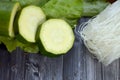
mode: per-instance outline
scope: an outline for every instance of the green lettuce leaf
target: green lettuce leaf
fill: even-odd
[[[106,8],[106,7],[109,3],[104,0],[100,0],[102,1],[98,0],[92,1],[90,3],[90,0],[88,2],[86,1],[83,2],[83,12],[82,16],[95,16],[96,15]]]
[[[101,12],[108,4],[105,0],[51,0],[45,4],[42,8],[45,13],[46,14],[48,19],[51,18],[60,18],[66,20],[74,29],[74,25],[78,22],[76,21],[82,16],[94,16]]]
[[[21,42],[16,39],[5,37],[0,37],[0,41],[4,44],[9,52],[11,52],[15,50],[16,50],[17,47],[19,47],[26,52],[31,53],[38,53],[39,51],[39,49],[37,45],[32,43],[26,43],[26,44]]]
[[[49,2],[45,4],[42,8],[45,13],[47,16],[47,18],[61,18],[66,20],[66,22],[67,20],[69,24],[72,25],[73,28],[74,26],[77,22],[76,22],[79,17],[80,19],[82,12],[82,0],[50,0]]]
[[[35,5],[42,6],[50,0],[10,0],[12,1],[16,1],[20,2],[22,6],[31,5],[29,4]]]

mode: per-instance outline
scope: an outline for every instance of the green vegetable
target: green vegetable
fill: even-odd
[[[38,31],[37,38],[38,38],[37,42],[39,43],[40,51],[43,55],[52,56],[56,56],[67,53],[72,47],[74,42],[74,34],[71,27],[70,26],[70,25],[63,20],[61,19],[51,19],[43,23],[41,27],[39,27],[40,29]]]
[[[13,0],[11,1],[16,1],[20,2],[23,7],[29,5],[33,4],[32,5],[42,6],[50,0]]]
[[[6,1],[0,1],[0,34],[1,36],[5,36],[14,37],[13,24],[14,19],[17,12],[20,8],[20,4],[17,2],[6,2],[8,1],[4,2]]]
[[[47,16],[47,18],[60,18],[65,20],[71,24],[73,28],[73,25],[77,23],[77,19],[81,17],[82,11],[82,7],[83,3],[82,5],[82,0],[50,0],[49,2],[45,4],[42,8]]]
[[[82,16],[92,16],[96,15],[102,11],[109,3],[105,2],[106,1],[102,1],[96,0],[98,1],[87,2],[83,2],[83,6],[84,4],[83,8],[83,12]]]
[[[11,1],[9,0],[0,0],[0,2],[3,1]]]
[[[35,37],[38,26],[43,23],[46,19],[46,17],[44,13],[40,7],[34,6],[28,6],[24,8],[23,9],[21,12],[18,22],[19,33],[25,40],[29,42],[33,42],[34,44],[35,40]]]
[[[17,47],[19,47],[25,51],[25,52],[32,53],[38,53],[39,49],[37,45],[32,43],[23,43],[19,41],[15,38],[4,37],[0,36],[0,41],[4,44],[5,44],[6,47],[9,52],[10,52],[14,51]]]
[[[81,0],[50,0],[49,2],[45,4],[42,8],[47,16],[47,18],[60,18],[66,20],[73,28],[74,26],[77,22],[78,19],[82,16],[94,16],[104,9],[108,4],[108,3],[102,0],[103,1],[95,0],[90,0],[93,2]]]

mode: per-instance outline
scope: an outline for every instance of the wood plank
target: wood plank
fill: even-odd
[[[84,52],[83,53],[84,48],[80,46],[82,45],[77,38],[75,41],[75,43],[73,47],[69,53],[68,51],[68,54],[64,56],[64,66],[63,70],[64,68],[63,72],[64,71],[63,75],[64,79],[62,80],[87,80],[86,71],[86,60],[85,62],[86,58]]]
[[[63,73],[64,77],[64,80],[102,80],[101,69],[101,63],[100,63],[95,59],[92,58],[90,54],[89,56],[90,53],[86,50],[86,47],[85,49],[83,44],[81,50],[79,46],[77,51],[76,49],[78,48],[76,46],[74,52],[76,53],[74,54],[71,50],[64,58],[64,75]],[[76,77],[74,74],[76,70],[78,73],[78,74]],[[81,44],[75,43],[79,45]],[[78,51],[79,50],[81,51]]]
[[[86,58],[85,59],[85,63],[86,69],[85,67],[86,71],[87,80],[102,80],[102,70],[101,63],[99,63],[95,57],[89,52],[85,46],[86,45],[82,45],[80,46],[85,47],[83,51],[85,51],[82,53],[84,53]],[[78,25],[81,25],[82,22],[82,25],[84,21],[85,22],[89,20],[89,17],[84,17],[79,20],[79,24]],[[79,27],[78,29],[80,30],[80,26]],[[81,70],[82,70],[82,69],[81,68]],[[83,80],[84,80],[84,79],[83,78]]]
[[[77,26],[75,30],[75,34],[76,38],[75,43],[72,50],[64,57],[64,80],[102,80],[101,69],[101,63],[100,63],[94,59],[92,57],[88,51],[85,47],[82,41],[78,32],[78,30],[81,28]],[[88,21],[89,18],[85,17],[87,18],[81,18],[78,25],[81,25],[82,22],[84,22]],[[76,72],[78,72],[77,76],[73,74]]]
[[[103,77],[103,80],[120,80],[120,76],[119,78],[120,75],[119,70],[120,72],[119,60],[114,61],[112,64],[111,64],[108,66],[104,66],[103,64],[102,68],[102,72],[104,73],[102,73]]]
[[[0,80],[9,80],[9,75],[10,77],[9,72],[10,68],[9,63],[9,59],[10,61],[9,56],[10,56],[8,52],[5,50],[0,48]]]
[[[87,69],[86,67],[87,71],[86,74],[87,72],[87,80],[102,80],[102,65],[99,61],[98,63],[98,60],[92,55],[91,54],[86,48],[86,53],[85,51],[86,55],[86,63]]]
[[[23,51],[19,48],[16,49],[16,50],[12,52],[10,58],[11,58],[10,65],[10,79],[8,80],[24,80],[24,71],[25,65],[24,67],[25,61],[25,56]]]
[[[77,26],[75,30],[75,34],[76,38],[75,36],[75,42],[72,49],[68,52],[68,54],[64,56],[64,66],[63,70],[64,68],[63,72],[64,70],[63,74],[64,80],[87,80],[87,76],[86,73],[87,75],[86,70],[86,57],[84,53],[85,48],[83,46],[83,42],[82,44],[78,31],[79,26],[78,28]],[[83,22],[84,18],[83,20],[82,18],[80,22]]]
[[[25,76],[25,80],[63,80],[62,75],[63,71],[62,73],[63,69],[63,58],[62,56],[57,58],[50,58],[42,56],[39,54],[31,54],[27,56],[26,65],[26,69],[25,73],[26,71]]]

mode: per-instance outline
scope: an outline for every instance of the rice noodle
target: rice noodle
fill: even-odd
[[[84,42],[84,43],[90,52],[94,54],[98,59],[101,62],[106,65],[110,64],[112,62],[120,57],[120,0],[117,1],[110,5],[105,9],[98,15],[94,18],[90,19],[87,23],[87,26],[86,23],[80,26],[80,27],[84,27],[80,33],[81,36]]]

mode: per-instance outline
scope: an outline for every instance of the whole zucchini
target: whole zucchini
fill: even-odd
[[[20,4],[18,2],[14,2],[0,1],[0,36],[14,37],[14,33],[13,26],[14,19],[17,12],[20,8]]]

